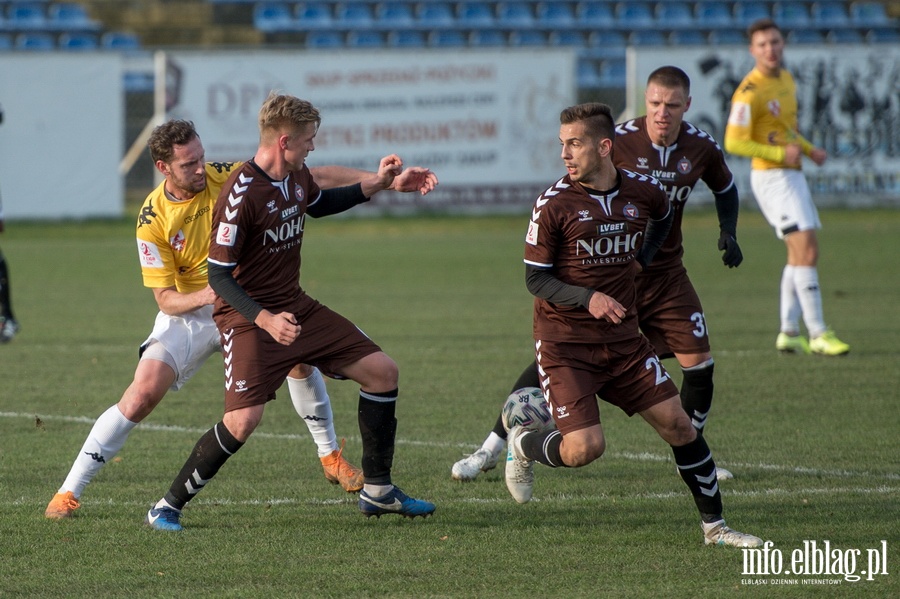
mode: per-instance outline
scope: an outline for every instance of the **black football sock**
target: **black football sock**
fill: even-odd
[[[8,267],[5,258],[0,251],[0,316],[10,320],[14,319],[11,306],[9,284]]]
[[[718,488],[715,464],[710,450],[704,438],[698,434],[696,439],[686,445],[678,447],[671,446],[679,473],[689,488],[704,522],[713,522],[721,519],[723,510],[721,495]]]
[[[563,461],[560,454],[560,448],[562,440],[562,433],[555,429],[550,431],[529,433],[521,436],[521,445],[522,453],[527,457],[550,467],[567,467]]]
[[[379,485],[390,485],[397,422],[395,416],[395,411],[398,389],[382,393],[359,392],[358,423],[362,439],[363,452],[361,462],[366,484]]]
[[[712,403],[714,386],[713,381],[714,364],[710,361],[708,364],[690,369],[682,369],[683,379],[680,393],[682,405],[698,433],[702,434],[705,427]]]
[[[243,443],[235,439],[225,426],[223,422],[219,422],[199,439],[191,454],[174,480],[168,492],[164,498],[169,505],[180,510],[211,480],[226,461],[243,446]]]

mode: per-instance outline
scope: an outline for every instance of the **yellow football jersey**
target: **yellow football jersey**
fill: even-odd
[[[778,77],[767,77],[755,67],[747,75],[734,93],[725,134],[725,147],[729,153],[752,157],[752,169],[792,168],[783,163],[785,154],[784,146],[790,143],[797,143],[802,146],[804,153],[808,155],[813,146],[798,133],[796,86],[793,79],[787,70],[781,69]]]
[[[207,184],[206,189],[189,201],[173,201],[166,196],[163,182],[145,199],[138,216],[136,234],[138,251],[144,285],[150,288],[175,287],[178,292],[187,293],[202,290],[207,284],[208,274],[207,267],[213,207],[223,185],[234,169],[242,163],[227,163],[220,162],[205,164]]]

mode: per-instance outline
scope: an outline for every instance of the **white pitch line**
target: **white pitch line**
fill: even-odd
[[[779,464],[730,462],[718,462],[719,466],[743,470],[763,470],[773,472],[782,472],[815,477],[832,477],[847,478],[856,477],[890,481],[900,480],[900,473],[875,473],[867,471],[831,470]],[[603,457],[607,459],[617,459],[640,462],[674,462],[671,455],[647,452],[607,451]],[[0,418],[40,419],[47,421],[55,421],[93,424],[96,419],[80,416],[45,415],[16,412],[0,412]],[[477,446],[470,443],[438,442],[401,439],[396,440],[397,445],[438,448],[475,450]],[[207,432],[208,428],[202,428],[157,424],[143,422],[135,430],[201,434]],[[311,441],[309,434],[270,433],[259,431],[252,435],[257,438],[297,441]],[[362,442],[358,436],[345,436],[349,441]]]

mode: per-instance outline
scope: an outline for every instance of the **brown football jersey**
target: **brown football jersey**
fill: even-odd
[[[629,311],[621,324],[595,319],[585,307],[557,305],[535,297],[534,314],[534,339],[582,343],[607,343],[634,337],[639,334],[635,302],[635,259],[649,218],[656,220],[663,218],[669,210],[668,198],[661,184],[650,176],[619,168],[618,186],[601,194],[571,181],[568,175],[558,181],[536,199],[526,238],[525,263],[536,267],[552,269],[554,276],[568,284],[594,289],[612,297]]]
[[[229,177],[222,189],[213,211],[209,256],[210,263],[234,268],[233,275],[236,281],[253,300],[272,313],[297,312],[303,294],[299,284],[300,254],[306,215],[308,206],[319,200],[321,193],[305,164],[300,171],[293,171],[282,181],[273,181],[252,162],[247,162]],[[242,327],[249,324],[244,317],[221,299],[217,298],[213,315],[220,330]]]
[[[687,122],[682,122],[676,142],[666,148],[651,142],[646,129],[646,116],[620,123],[617,127],[613,153],[616,166],[659,179],[667,192],[675,213],[670,234],[645,273],[667,268],[680,262],[683,252],[683,237],[681,227],[683,216],[683,208],[698,180],[702,180],[712,192],[719,193],[728,190],[734,183],[734,178],[726,163],[722,149],[710,135]]]

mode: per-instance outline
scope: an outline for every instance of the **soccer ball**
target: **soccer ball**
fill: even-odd
[[[508,396],[502,410],[502,422],[507,433],[514,426],[521,426],[529,430],[543,431],[553,427],[554,423],[547,403],[540,388],[533,387],[527,387],[516,390]]]

